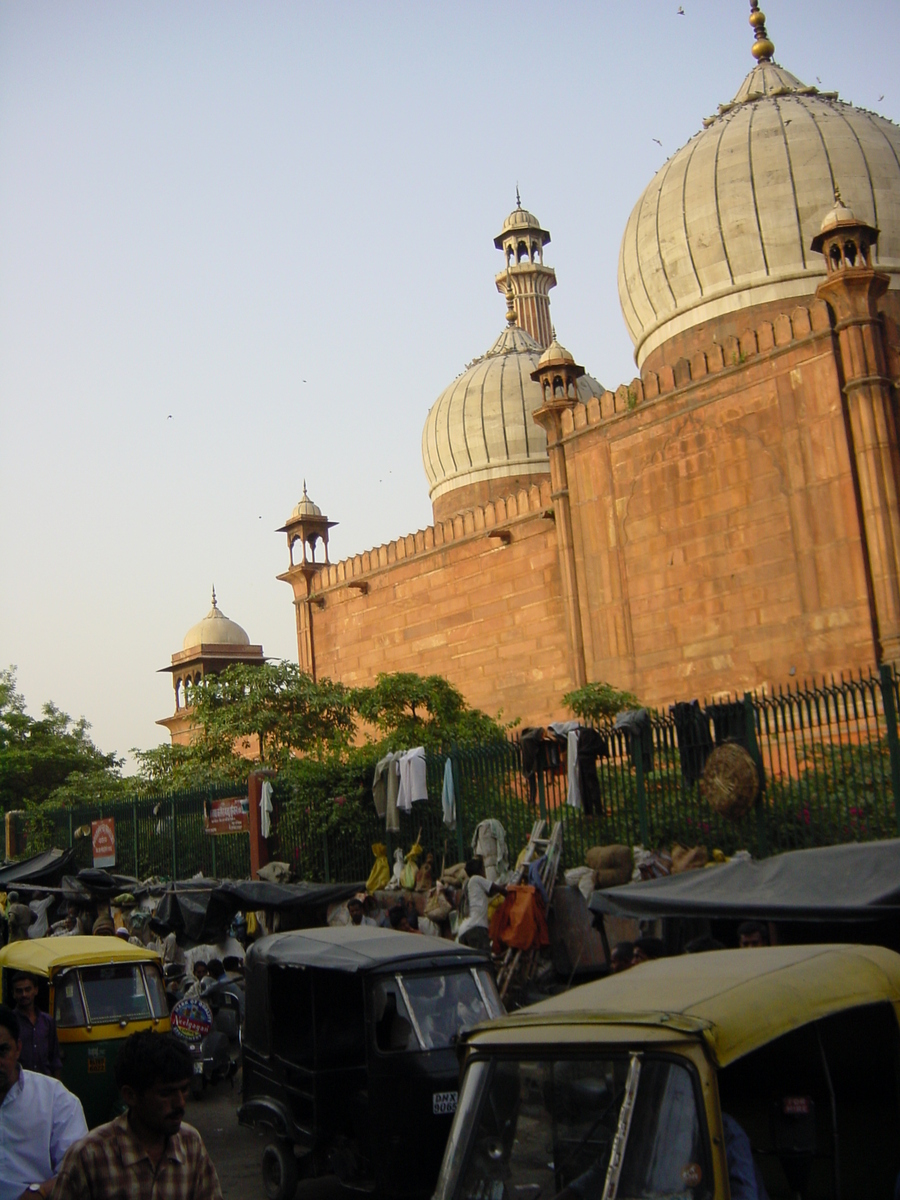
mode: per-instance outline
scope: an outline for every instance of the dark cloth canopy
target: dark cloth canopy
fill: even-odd
[[[593,892],[590,904],[592,912],[641,917],[691,917],[802,921],[869,920],[886,916],[900,916],[900,838],[878,842],[858,843],[789,852],[759,861],[745,860]]]
[[[200,942],[219,941],[225,934],[237,912],[263,910],[280,913],[299,923],[314,925],[323,922],[328,905],[345,900],[366,887],[363,882],[347,884],[319,884],[311,883],[279,884],[262,881],[218,882],[210,879],[175,883],[163,894],[154,918],[159,925]]]
[[[35,886],[44,885],[50,888],[58,886],[65,872],[72,869],[75,855],[73,850],[52,849],[23,860],[6,863],[0,867],[0,889],[7,890],[17,884]]]

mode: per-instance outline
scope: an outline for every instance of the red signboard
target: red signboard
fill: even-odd
[[[95,868],[116,866],[115,821],[113,817],[92,821],[91,827],[93,864]]]
[[[249,805],[247,796],[237,796],[218,800],[209,801],[205,806],[204,822],[205,832],[216,835],[249,831]]]

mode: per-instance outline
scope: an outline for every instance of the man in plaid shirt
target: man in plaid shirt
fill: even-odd
[[[116,1062],[116,1079],[128,1113],[96,1129],[70,1148],[62,1160],[49,1200],[223,1200],[216,1172],[197,1129],[182,1124],[192,1073],[192,1061],[187,1047],[173,1035],[144,1031],[127,1038]]]

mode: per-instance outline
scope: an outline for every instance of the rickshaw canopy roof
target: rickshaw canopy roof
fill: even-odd
[[[468,964],[488,961],[483,953],[443,939],[369,926],[344,926],[333,928],[323,928],[274,934],[257,941],[248,953],[248,961],[280,966],[301,966],[354,973],[404,965],[423,967],[431,960],[440,960],[441,965],[447,965],[449,959]]]
[[[718,951],[657,960],[569,991],[472,1031],[467,1040],[473,1046],[539,1045],[553,1039],[552,1027],[581,1027],[584,1041],[603,1041],[611,1030],[631,1026],[630,1041],[658,1041],[658,1031],[667,1030],[673,1038],[703,1038],[715,1063],[721,1068],[799,1026],[850,1008],[885,1001],[900,1005],[900,955],[881,946],[817,945]]]
[[[593,912],[642,916],[671,916],[771,920],[865,920],[900,915],[900,838],[868,843],[855,843],[786,852],[761,860],[737,860],[721,865],[595,891],[589,904]]]
[[[89,935],[77,936],[67,937],[51,937],[13,942],[0,949],[0,966],[5,970],[17,970],[48,977],[63,968],[126,962],[147,961],[159,962],[159,956],[155,951],[127,943],[117,938]]]

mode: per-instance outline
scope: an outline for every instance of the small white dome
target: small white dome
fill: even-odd
[[[306,481],[304,479],[303,488],[303,493],[301,499],[292,511],[291,517],[294,518],[306,516],[322,516],[320,507],[313,502],[307,495]]]
[[[183,651],[199,646],[214,645],[250,646],[250,639],[246,632],[235,622],[226,617],[218,608],[214,589],[213,589],[212,608],[205,618],[189,629],[183,640]]]
[[[474,361],[441,395],[428,413],[422,440],[422,455],[432,501],[448,492],[467,485],[505,477],[549,473],[545,431],[533,421],[532,412],[543,405],[542,387],[531,379],[542,353],[542,347],[519,326],[509,325],[484,356]],[[586,374],[577,381],[578,399],[584,402],[603,393],[602,385]]]

